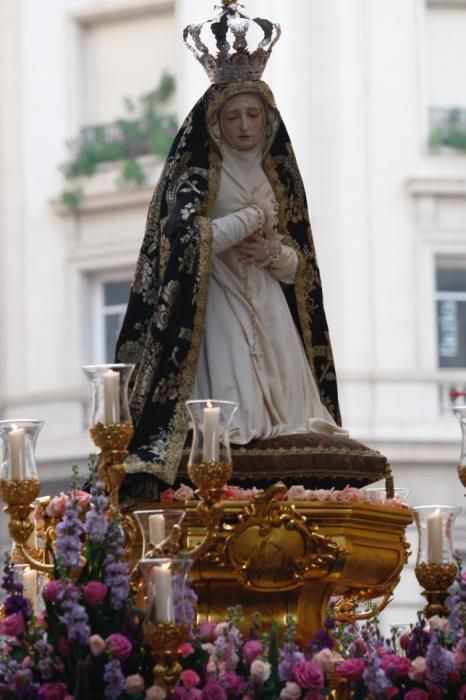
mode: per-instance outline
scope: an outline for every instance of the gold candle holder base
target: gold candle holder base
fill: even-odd
[[[134,433],[132,422],[112,423],[105,424],[100,422],[90,428],[90,434],[94,443],[100,450],[98,465],[99,478],[104,484],[110,497],[110,510],[119,517],[120,513],[119,502],[119,489],[125,477],[124,460],[128,454],[127,447]]]
[[[143,625],[143,634],[144,642],[150,649],[155,662],[153,670],[154,678],[154,682],[164,688],[168,695],[174,687],[182,670],[182,666],[179,662],[179,654],[178,650],[181,644],[187,640],[189,631],[188,625],[172,623],[145,622]]]
[[[32,504],[37,497],[40,491],[40,483],[38,479],[26,479],[22,480],[0,480],[0,487],[3,499],[7,505],[3,510],[10,515],[9,528],[9,533],[13,540],[19,545],[24,545],[34,530],[34,523],[29,519],[30,513],[34,510]]]
[[[466,465],[459,465],[458,468],[458,475],[461,482],[464,488],[465,487],[466,489]]]
[[[224,509],[221,503],[224,488],[233,474],[233,465],[231,461],[205,461],[201,462],[188,464],[188,475],[195,486],[201,499],[197,507],[197,514],[206,529],[206,536],[199,546],[189,552],[190,557],[197,560],[208,553],[210,558],[218,560],[219,555],[213,551],[220,534],[220,528]]]
[[[422,594],[428,602],[424,610],[426,617],[429,618],[435,615],[445,617],[449,617],[449,609],[446,605],[445,602],[449,594],[448,590],[455,580],[457,573],[457,567],[456,563],[452,562],[448,564],[431,564],[422,562],[415,567],[415,574],[420,585],[425,589]]]

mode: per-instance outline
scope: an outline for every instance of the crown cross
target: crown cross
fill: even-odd
[[[280,26],[262,18],[251,19],[241,11],[245,6],[236,0],[222,0],[222,6],[216,6],[217,14],[214,18],[202,23],[188,25],[183,32],[183,38],[186,44],[206,71],[212,83],[222,83],[243,78],[255,80],[260,80],[274,46],[281,34]],[[263,38],[252,52],[249,47],[248,34],[252,22],[263,31]],[[201,37],[209,28],[215,39],[217,50],[216,55],[212,55]]]

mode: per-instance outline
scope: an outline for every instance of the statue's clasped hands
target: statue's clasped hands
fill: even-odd
[[[265,220],[261,227],[245,238],[239,245],[235,246],[235,250],[238,252],[241,262],[249,264],[255,264],[261,266],[265,266],[277,261],[280,255],[282,237],[277,232],[277,226],[278,222],[277,209],[278,209],[273,192],[270,188],[267,192],[263,193],[261,186],[254,188],[252,196],[252,204],[261,209],[264,215]]]

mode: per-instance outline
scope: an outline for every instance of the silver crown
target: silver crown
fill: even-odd
[[[261,18],[251,19],[240,10],[245,7],[242,3],[235,0],[222,0],[222,5],[214,6],[217,13],[215,17],[202,23],[188,25],[183,32],[183,38],[185,43],[205,69],[212,83],[223,83],[243,78],[255,80],[260,80],[274,46],[281,34],[281,26]],[[247,36],[252,22],[262,30],[264,36],[254,51],[249,51]],[[216,56],[210,54],[208,46],[201,40],[201,35],[209,26],[216,42],[218,52]],[[233,40],[233,45],[228,41],[229,35]]]

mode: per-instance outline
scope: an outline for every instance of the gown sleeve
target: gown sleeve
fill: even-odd
[[[250,206],[225,216],[214,219],[212,223],[213,227],[213,253],[217,255],[238,244],[246,237],[258,229],[259,229],[263,222],[263,213],[258,207]]]
[[[281,244],[281,248],[279,258],[274,263],[269,264],[268,269],[271,275],[276,278],[280,282],[286,284],[291,284],[294,282],[298,263],[298,257],[296,252],[289,246]]]

